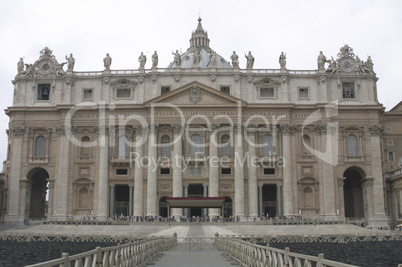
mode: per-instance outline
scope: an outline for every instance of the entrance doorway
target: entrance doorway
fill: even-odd
[[[202,184],[190,184],[188,188],[188,197],[203,197],[204,195],[204,188]],[[190,208],[189,211],[189,216],[191,217],[195,216],[195,217],[199,216],[200,217],[204,216],[203,211],[205,210],[201,208]]]
[[[345,218],[361,218],[365,217],[364,208],[363,194],[362,187],[362,181],[363,176],[361,174],[357,169],[350,168],[345,171],[344,176],[346,178],[344,181],[344,200]]]
[[[46,218],[47,214],[47,209],[46,196],[48,192],[47,181],[49,177],[48,173],[45,169],[41,168],[35,168],[28,173],[27,178],[32,182],[30,190],[30,196],[29,215],[29,219],[41,219]]]
[[[232,216],[233,215],[233,211],[232,200],[230,197],[225,197],[225,201],[223,205],[224,205],[223,216],[224,218],[228,218]]]
[[[276,185],[266,184],[264,184],[262,188],[262,212],[264,216],[271,217],[277,217],[277,189]]]
[[[129,214],[129,194],[130,190],[128,185],[116,185],[115,188],[115,198],[114,213],[118,216],[128,216]]]
[[[167,197],[165,196],[163,197],[161,197],[159,201],[159,215],[164,218],[167,218],[168,214],[168,207],[166,199]]]

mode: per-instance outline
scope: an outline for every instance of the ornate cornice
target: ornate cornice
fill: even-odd
[[[159,126],[158,124],[151,124],[149,125],[148,125],[147,129],[151,132],[149,133],[153,133],[153,134],[157,133]]]
[[[73,130],[71,126],[61,125],[56,128],[56,133],[60,135],[64,135],[68,136],[71,135],[71,134]]]

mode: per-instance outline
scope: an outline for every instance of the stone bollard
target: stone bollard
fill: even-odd
[[[177,244],[177,233],[175,232],[173,233],[174,243]]]

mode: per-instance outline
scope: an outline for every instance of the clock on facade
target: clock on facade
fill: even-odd
[[[353,71],[353,70],[355,67],[355,62],[352,58],[348,57],[341,59],[339,65],[340,63],[340,68],[344,71],[348,72]]]
[[[51,71],[52,67],[52,62],[47,60],[45,60],[39,63],[39,68],[40,72],[45,73],[49,73]]]

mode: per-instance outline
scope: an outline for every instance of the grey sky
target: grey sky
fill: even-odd
[[[183,52],[188,48],[191,33],[197,26],[198,13],[201,12],[203,28],[208,31],[211,48],[228,60],[233,50],[240,55],[240,67],[245,68],[244,52],[251,51],[255,59],[254,68],[270,69],[279,68],[278,57],[283,50],[287,55],[287,68],[297,70],[318,68],[316,61],[319,51],[323,51],[327,58],[336,57],[340,47],[347,43],[364,62],[370,54],[374,64],[374,70],[379,78],[378,85],[379,100],[388,110],[401,101],[402,97],[400,86],[402,79],[397,63],[402,61],[402,17],[398,14],[402,9],[402,1],[397,0],[331,1],[318,0],[310,1],[215,1],[167,1],[163,0],[143,1],[132,1],[74,0],[66,1],[46,0],[24,1],[20,0],[8,1],[2,0],[0,12],[0,47],[2,54],[0,62],[0,85],[1,91],[0,106],[3,110],[12,105],[13,87],[12,83],[17,71],[17,63],[20,57],[24,57],[25,63],[34,63],[39,57],[39,51],[47,46],[51,49],[59,62],[65,62],[64,57],[72,52],[76,60],[75,71],[103,71],[103,57],[109,52],[113,60],[111,69],[138,69],[138,57],[142,51],[148,56],[147,68],[151,67],[151,56],[154,51],[159,51],[159,67],[167,67],[172,60],[172,51],[178,49]],[[5,131],[8,127],[8,117],[0,111],[0,160],[5,160],[6,156],[7,139]]]

